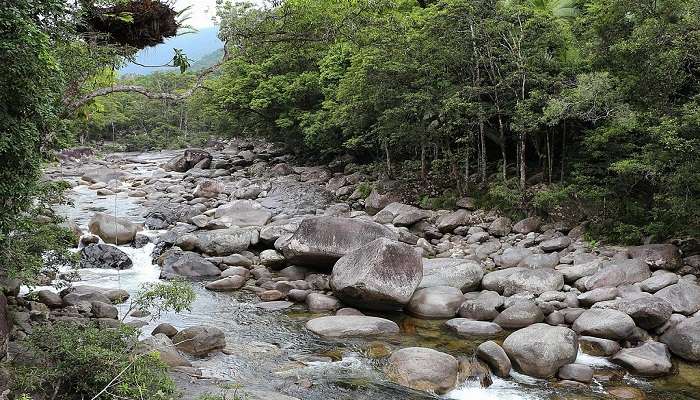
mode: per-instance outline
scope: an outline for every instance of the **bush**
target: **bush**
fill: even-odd
[[[22,342],[32,356],[32,361],[29,365],[11,364],[12,390],[16,393],[42,394],[47,393],[56,393],[55,399],[68,400],[88,398],[107,399],[123,398],[138,399],[167,400],[176,398],[175,385],[168,375],[166,365],[162,363],[156,353],[135,354],[133,350],[138,341],[137,330],[123,325],[120,329],[100,329],[95,326],[87,326],[66,322],[61,322],[51,326],[38,327]]]
[[[486,191],[476,196],[476,203],[479,208],[488,209],[496,209],[514,219],[520,219],[526,215],[522,207],[523,197],[521,191],[518,189],[517,184],[513,179],[505,182],[501,181],[492,183]]]

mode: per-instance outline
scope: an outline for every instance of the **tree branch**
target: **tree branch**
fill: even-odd
[[[142,95],[150,99],[164,99],[178,102],[186,99],[192,96],[194,92],[202,86],[206,77],[217,70],[228,58],[227,43],[224,43],[224,53],[222,59],[217,63],[199,72],[196,80],[193,86],[183,93],[180,94],[167,92],[154,92],[142,86],[136,85],[115,85],[108,87],[100,88],[76,98],[66,97],[63,101],[65,109],[64,115],[69,115],[93,99],[99,97],[112,93],[124,92],[137,93]]]

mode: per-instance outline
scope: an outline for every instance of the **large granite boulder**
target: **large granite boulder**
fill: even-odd
[[[482,343],[477,347],[476,356],[485,362],[489,366],[493,373],[500,377],[508,377],[512,367],[510,360],[502,347],[493,341],[487,341]]]
[[[573,322],[572,329],[581,335],[590,336],[614,340],[623,340],[627,338],[632,334],[635,327],[635,322],[631,317],[623,312],[612,309],[593,308],[585,311]]]
[[[150,229],[165,229],[179,222],[186,222],[192,217],[198,214],[202,210],[195,207],[184,204],[179,204],[167,202],[162,202],[148,210],[145,215],[145,226]]]
[[[365,208],[366,212],[370,215],[374,215],[387,206],[392,202],[390,197],[387,195],[381,194],[375,189],[373,189],[365,200]]]
[[[441,216],[437,219],[436,224],[439,231],[444,233],[453,231],[458,227],[463,226],[468,224],[470,219],[471,214],[468,210],[464,209],[460,209],[458,210]]]
[[[137,354],[142,354],[146,353],[157,352],[161,361],[169,367],[180,367],[178,366],[190,367],[191,363],[180,354],[170,338],[163,333],[156,333],[156,334],[141,341],[137,346],[136,350]]]
[[[636,325],[644,329],[650,330],[661,326],[669,320],[673,312],[673,308],[671,304],[665,300],[654,296],[645,296],[622,303],[619,309],[629,315],[635,321]]]
[[[526,327],[536,323],[543,322],[545,317],[540,308],[533,302],[529,300],[522,300],[509,307],[504,310],[492,321],[505,329],[518,329]]]
[[[630,247],[628,250],[629,255],[633,258],[637,258],[643,260],[654,270],[661,269],[673,271],[682,266],[682,258],[679,250],[674,244],[651,244],[647,245]]]
[[[336,262],[331,275],[330,284],[336,296],[345,303],[359,307],[378,310],[386,310],[399,309],[408,303],[422,278],[422,262],[420,256],[411,246],[384,238],[379,238],[347,254]]]
[[[516,369],[525,374],[541,378],[554,376],[560,367],[575,362],[578,352],[577,335],[573,330],[558,326],[552,326],[542,323],[538,323],[514,332],[506,338],[503,344],[503,348]]]
[[[262,226],[267,224],[272,217],[272,213],[257,202],[252,200],[235,200],[217,208],[214,215],[217,220],[228,226],[244,227],[253,226]]]
[[[180,331],[172,338],[172,342],[176,345],[177,349],[186,353],[197,356],[205,356],[212,352],[224,349],[226,345],[225,335],[220,329],[209,326],[192,326],[184,329]]]
[[[392,321],[382,318],[360,315],[338,315],[334,316],[328,316],[311,319],[306,324],[306,328],[310,331],[320,336],[332,338],[351,337],[363,337],[384,335],[395,334],[399,332],[399,328],[397,324]]]
[[[276,245],[291,264],[306,265],[322,268],[329,268],[344,255],[361,247],[378,238],[397,240],[399,236],[390,229],[380,224],[366,220],[336,217],[323,217],[305,218],[292,236],[285,240],[278,241]]]
[[[433,259],[423,259],[423,277],[419,285],[420,288],[439,286],[451,286],[459,289],[464,292],[467,292],[478,288],[484,273],[483,269],[480,264],[475,261],[465,259],[445,258],[435,258]]]
[[[513,227],[513,231],[517,233],[526,234],[533,232],[537,232],[542,224],[541,218],[534,216],[536,217],[529,217],[522,220],[516,223]]]
[[[429,211],[425,210],[416,207],[396,202],[393,202],[385,207],[374,216],[375,221],[383,224],[387,223],[391,223],[397,226],[409,226],[419,221],[429,218],[433,214]]]
[[[558,271],[547,268],[541,268],[539,269],[528,269],[519,271],[512,274],[508,275],[503,286],[503,295],[510,296],[520,293],[531,293],[537,295],[549,291],[556,291],[561,290],[564,284],[564,279],[562,274]]]
[[[101,182],[104,183],[108,183],[114,180],[122,180],[128,175],[123,171],[121,171],[109,168],[103,167],[92,169],[87,171],[82,175],[82,179],[93,184]]]
[[[419,289],[414,293],[406,307],[407,312],[420,318],[433,319],[442,319],[451,318],[455,316],[460,306],[464,301],[462,293],[459,289],[449,286],[435,286],[426,288]]]
[[[685,319],[669,329],[660,337],[660,341],[666,344],[673,354],[686,360],[697,362],[700,361],[700,316],[693,316],[695,317]]]
[[[432,349],[419,347],[411,347],[395,351],[389,358],[386,368],[387,376],[393,381],[399,384],[413,389],[443,394],[449,391],[458,383],[459,363],[453,356]]]
[[[217,198],[220,194],[225,192],[225,185],[221,182],[211,179],[205,179],[197,185],[192,195],[196,198]]]
[[[493,271],[486,274],[483,276],[481,284],[483,289],[500,293],[503,293],[506,284],[509,280],[510,276],[518,272],[527,270],[527,268],[521,267],[514,267],[512,268],[505,268],[507,269]]]
[[[478,337],[492,337],[501,335],[504,331],[502,327],[496,323],[484,321],[479,321],[463,318],[454,318],[445,322],[445,326],[450,330],[461,336],[469,338]]]
[[[668,302],[673,307],[673,312],[688,315],[694,314],[700,310],[700,286],[693,283],[689,283],[681,281],[680,282],[662,289],[655,293],[654,296],[662,299]]]
[[[122,270],[131,268],[134,264],[127,254],[118,248],[117,247],[105,244],[89,244],[89,245],[80,250],[80,259],[79,268],[110,268]]]
[[[203,169],[209,168],[212,158],[211,154],[206,151],[199,149],[186,149],[182,155],[176,156],[163,165],[163,169],[166,171],[185,172],[195,167]]]
[[[245,228],[236,228],[220,229],[209,231],[198,231],[182,235],[176,239],[174,244],[185,250],[198,252],[216,256],[225,256],[241,252],[258,243],[259,239],[259,230],[253,227],[247,227]]]
[[[489,225],[488,230],[489,234],[500,237],[505,236],[511,232],[512,226],[512,222],[509,218],[505,217],[500,217],[496,219]]]
[[[638,375],[655,377],[669,374],[673,367],[670,354],[666,345],[658,342],[649,341],[638,347],[622,349],[611,358],[612,361],[625,367]]]
[[[220,276],[221,270],[215,265],[198,254],[193,252],[183,251],[176,249],[171,249],[162,255],[158,261],[161,266],[160,279],[171,279],[177,277],[182,277],[196,279],[214,278]]]
[[[632,284],[643,281],[651,276],[651,272],[648,266],[643,260],[637,259],[629,259],[627,260],[616,260],[604,266],[594,274],[587,278],[585,285],[586,289],[590,290],[602,287],[613,287]]]
[[[532,254],[532,252],[530,249],[521,247],[512,247],[504,250],[502,254],[493,256],[494,261],[497,266],[503,269],[515,267],[524,259]]]
[[[98,212],[93,215],[88,224],[90,233],[97,235],[106,243],[118,244],[126,244],[132,242],[137,232],[143,229],[143,224],[133,223],[126,219]]]

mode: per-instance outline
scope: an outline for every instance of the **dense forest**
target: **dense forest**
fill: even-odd
[[[698,129],[700,110],[700,4],[695,1],[447,1],[433,2],[367,0],[348,2],[289,1],[268,3],[264,9],[245,3],[220,6],[220,37],[226,44],[225,60],[186,101],[152,100],[131,92],[96,99],[78,109],[72,124],[82,142],[117,139],[125,150],[138,150],[200,144],[210,137],[259,136],[286,143],[302,157],[327,160],[349,153],[360,163],[376,163],[389,176],[410,177],[422,187],[427,182],[440,193],[474,195],[488,205],[513,214],[539,213],[547,216],[591,221],[593,230],[614,241],[634,243],[647,239],[697,234],[699,220]],[[194,71],[122,78],[118,83],[143,86],[157,92],[186,92],[200,75]]]

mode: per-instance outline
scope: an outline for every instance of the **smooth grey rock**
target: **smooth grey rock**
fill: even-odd
[[[464,301],[458,311],[459,315],[462,317],[474,320],[485,321],[491,321],[499,315],[497,308],[503,305],[503,299],[497,292],[489,291],[484,291],[476,298]]]
[[[682,265],[681,255],[679,249],[674,244],[651,244],[647,245],[630,247],[628,250],[630,257],[642,259],[654,270],[662,269],[672,271],[674,271]]]
[[[174,336],[172,340],[177,349],[186,353],[198,356],[203,356],[215,351],[222,350],[226,345],[225,335],[220,329],[209,326],[194,326],[183,329]]]
[[[187,251],[184,252],[177,249],[171,249],[162,255],[158,261],[161,266],[160,279],[171,279],[179,276],[183,277],[196,279],[217,277],[221,275],[221,270],[212,263],[196,253]]]
[[[195,251],[212,255],[221,256],[226,256],[241,252],[258,243],[259,239],[259,231],[253,227],[239,228],[217,229],[209,231],[199,231],[182,235],[175,240],[175,245],[186,251]]]
[[[576,264],[576,263],[572,266],[561,268],[557,268],[564,276],[566,282],[574,282],[579,279],[584,277],[591,276],[598,272],[602,265],[602,262],[599,260],[594,260],[584,263]]]
[[[318,312],[331,311],[337,309],[339,305],[338,299],[334,297],[319,293],[309,293],[306,297],[305,302],[310,311],[314,312]]]
[[[295,264],[312,266],[318,268],[329,268],[343,256],[369,243],[378,238],[397,240],[398,236],[391,229],[371,221],[350,218],[334,217],[314,217],[304,219],[294,234],[287,240],[279,244],[282,252],[290,263]]]
[[[504,331],[502,327],[496,323],[483,321],[477,321],[464,318],[454,318],[445,322],[446,327],[450,330],[461,336],[468,337],[492,337],[501,335]]]
[[[239,289],[245,285],[246,280],[243,276],[239,275],[234,275],[227,277],[208,283],[205,287],[207,290],[216,291],[230,291]]]
[[[527,268],[515,267],[496,271],[490,272],[484,275],[482,279],[482,285],[483,289],[500,293],[502,293],[508,280],[509,276],[518,272],[526,270]]]
[[[471,214],[468,210],[464,209],[460,209],[456,211],[442,216],[437,219],[436,224],[439,231],[445,233],[454,231],[457,227],[467,225],[469,221]]]
[[[568,364],[563,366],[558,370],[557,375],[560,379],[569,380],[585,383],[590,383],[593,378],[593,370],[589,365],[579,364],[574,363],[572,364]]]
[[[663,273],[658,275],[653,276],[641,282],[639,287],[644,291],[651,293],[655,293],[664,288],[671,285],[678,283],[679,279],[679,276],[673,273]]]
[[[421,280],[423,270],[421,258],[411,246],[384,238],[379,238],[347,254],[336,262],[331,275],[330,284],[336,296],[345,303],[361,308],[380,310],[388,310],[401,308],[408,303]]]
[[[529,217],[522,220],[516,223],[513,227],[513,231],[517,233],[526,234],[533,232],[535,232],[539,229],[542,224],[541,218],[534,216],[536,217]]]
[[[530,325],[544,321],[544,315],[540,308],[533,302],[528,300],[524,300],[516,303],[502,311],[494,320],[495,323],[506,329],[516,329],[523,328]]]
[[[604,266],[597,272],[589,277],[585,283],[586,289],[590,290],[602,287],[613,287],[631,284],[645,280],[651,276],[651,272],[646,263],[638,259],[633,259],[629,260],[618,260]]]
[[[681,282],[667,287],[656,292],[654,296],[665,300],[671,304],[674,312],[686,315],[692,315],[700,310],[700,286],[692,283]]]
[[[543,251],[548,252],[559,251],[564,249],[568,247],[571,243],[571,239],[565,236],[561,236],[555,238],[544,241],[540,245]]]
[[[431,212],[413,206],[395,202],[393,202],[385,207],[374,216],[374,221],[381,223],[392,223],[397,226],[409,226],[421,220],[427,219],[431,216]]]
[[[490,224],[488,228],[488,231],[491,235],[500,237],[507,235],[511,232],[512,226],[512,222],[509,218],[505,217],[499,217]]]
[[[387,376],[393,381],[399,384],[413,389],[443,394],[455,387],[458,382],[459,362],[452,356],[432,349],[419,347],[411,347],[395,351],[389,358],[386,368]]]
[[[544,292],[561,290],[564,284],[563,274],[555,270],[547,268],[541,268],[539,269],[528,269],[513,273],[506,278],[503,287],[503,295],[507,296],[511,296],[518,293],[528,292],[536,295]]]
[[[494,374],[500,377],[508,377],[512,366],[510,360],[502,347],[493,341],[487,341],[482,343],[477,347],[476,354],[477,358],[483,360],[490,368]]]
[[[623,340],[630,336],[635,328],[635,324],[632,318],[623,312],[611,309],[590,309],[582,313],[576,320],[572,326],[573,330],[582,335],[591,336],[615,340]]]
[[[619,292],[618,288],[614,287],[603,287],[579,294],[577,297],[578,300],[582,306],[590,306],[594,304],[602,301],[613,300],[618,296]]]
[[[670,328],[658,339],[663,343],[667,345],[669,349],[673,354],[686,360],[695,362],[700,361],[700,316],[697,316],[683,320],[674,326]]]
[[[90,233],[97,235],[105,242],[119,245],[130,243],[135,237],[137,232],[143,229],[143,225],[134,223],[124,218],[114,216],[103,213],[97,212],[93,216],[88,223]]]
[[[139,354],[157,352],[160,360],[169,367],[179,367],[181,366],[190,367],[191,363],[180,354],[170,338],[166,335],[162,333],[156,333],[151,337],[147,338],[138,343],[136,353]]]
[[[306,328],[310,331],[320,336],[336,338],[343,337],[363,337],[395,334],[399,332],[399,328],[397,324],[392,321],[385,319],[376,317],[351,315],[349,316],[329,316],[321,317],[310,320],[306,323]]]
[[[535,269],[543,268],[552,269],[558,265],[560,257],[559,257],[558,253],[550,253],[548,254],[532,254],[524,258],[518,263],[518,267],[521,267]]]
[[[613,340],[588,336],[579,336],[579,344],[582,352],[590,355],[607,357],[617,353],[621,348],[618,342]]]
[[[448,258],[436,258],[432,259],[423,259],[423,276],[418,288],[422,288],[438,286],[451,286],[459,289],[463,292],[470,291],[478,287],[484,274],[483,268],[476,262],[471,260]]]
[[[637,375],[657,377],[669,374],[673,367],[670,354],[665,344],[650,341],[645,343],[638,347],[622,349],[611,358],[612,361],[625,367]]]
[[[270,220],[272,216],[271,212],[265,208],[259,203],[253,200],[235,200],[217,208],[214,217],[220,220],[229,226],[243,227],[258,226],[266,225]]]
[[[538,323],[514,332],[506,338],[503,344],[503,348],[516,369],[528,375],[543,378],[553,376],[561,366],[573,363],[576,358],[578,351],[577,336],[575,332],[565,327],[556,327],[541,323]]]
[[[420,318],[433,319],[442,319],[454,317],[464,300],[462,293],[459,289],[449,286],[435,286],[416,290],[405,308],[407,312]]]
[[[652,296],[635,299],[624,302],[619,310],[626,313],[633,318],[637,326],[647,330],[653,329],[661,326],[667,322],[671,317],[673,310],[672,306],[666,300]]]
[[[497,255],[493,257],[495,264],[501,268],[510,268],[515,267],[526,257],[531,255],[532,251],[530,249],[518,247],[512,247],[503,251],[502,255]]]

